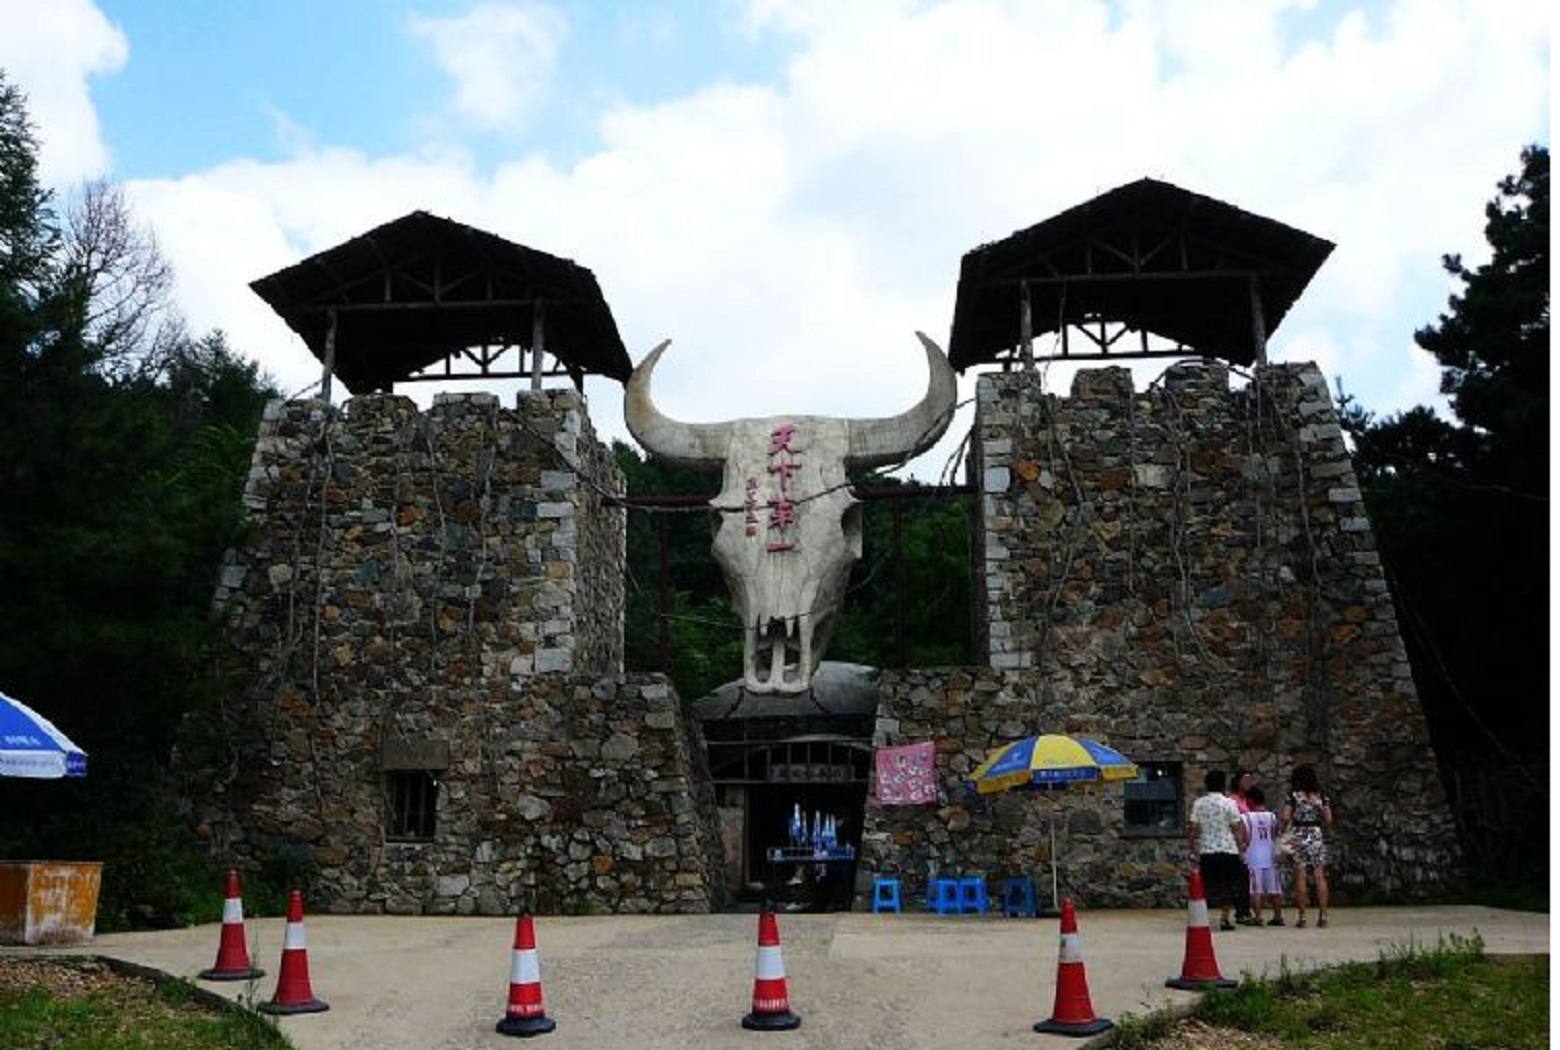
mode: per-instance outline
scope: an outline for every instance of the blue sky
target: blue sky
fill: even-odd
[[[99,5],[132,42],[134,60],[93,88],[118,178],[160,178],[220,163],[237,155],[278,161],[292,152],[294,134],[371,152],[417,150],[425,143],[428,122],[438,120],[448,81],[408,26],[419,19],[459,16],[473,4],[276,0],[261,4],[215,4],[198,0],[118,1]],[[556,4],[569,25],[557,57],[551,103],[516,130],[461,138],[476,163],[487,167],[518,149],[537,151],[560,163],[572,163],[599,144],[593,118],[613,103],[656,103],[717,80],[772,82],[783,72],[784,40],[744,33],[734,18],[710,17],[710,4]]]
[[[662,337],[675,342],[656,379],[667,406],[686,419],[802,411],[871,415],[901,408],[923,383],[912,330],[946,338],[961,253],[1143,174],[1165,179],[1333,239],[1339,248],[1275,336],[1278,357],[1313,359],[1379,412],[1435,399],[1436,369],[1410,338],[1442,308],[1449,287],[1438,265],[1443,251],[1482,257],[1482,206],[1527,141],[1549,141],[1549,28],[1543,5],[1519,0],[946,0],[715,0],[704,4],[454,0],[214,3],[191,0],[0,0],[0,65],[31,94],[48,176],[63,192],[86,176],[118,178],[178,270],[178,304],[196,329],[219,325],[291,390],[311,381],[318,365],[246,287],[248,281],[414,208],[428,208],[595,268],[635,359]],[[609,435],[623,433],[616,386],[592,383],[593,419]],[[1163,366],[1135,367],[1141,385]]]

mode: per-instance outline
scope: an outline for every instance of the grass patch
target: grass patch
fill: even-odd
[[[1210,992],[1191,1010],[1191,1022],[1181,1023],[1164,1014],[1125,1020],[1117,1050],[1149,1050],[1156,1047],[1229,1047],[1218,1033],[1243,1032],[1268,1039],[1272,1044],[1308,1050],[1395,1050],[1408,1047],[1429,1050],[1535,1050],[1548,1046],[1548,959],[1503,962],[1485,958],[1481,939],[1452,936],[1431,947],[1412,945],[1390,948],[1374,962],[1346,964],[1301,974],[1282,966],[1277,977],[1265,980],[1247,979],[1235,990]]]
[[[270,1021],[252,1013],[212,1009],[198,1000],[188,982],[175,980],[153,982],[106,972],[99,964],[36,960],[0,960],[0,1046],[10,1050],[279,1050],[292,1046]]]

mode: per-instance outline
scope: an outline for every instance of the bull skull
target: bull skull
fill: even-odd
[[[625,416],[629,430],[648,452],[674,464],[723,472],[723,488],[714,503],[720,514],[713,547],[744,630],[744,683],[754,693],[798,693],[807,689],[835,627],[852,565],[863,553],[860,505],[848,488],[847,471],[899,464],[931,447],[946,432],[956,403],[956,378],[942,351],[925,334],[917,333],[925,351],[930,375],[927,392],[920,402],[900,416],[861,420],[803,416],[693,424],[671,420],[656,409],[650,394],[651,375],[670,341],[659,344],[636,368],[625,390]]]

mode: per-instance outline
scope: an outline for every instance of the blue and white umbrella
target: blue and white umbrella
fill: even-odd
[[[52,779],[64,777],[82,777],[86,775],[87,755],[48,720],[21,702],[0,692],[0,776]]]

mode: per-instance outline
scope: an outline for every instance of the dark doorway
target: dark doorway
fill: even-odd
[[[868,740],[820,734],[773,741],[709,741],[712,778],[726,807],[741,806],[741,884],[736,897],[749,905],[772,893],[786,910],[849,910],[856,871],[856,860],[798,864],[770,862],[770,850],[791,845],[791,823],[799,807],[810,830],[815,813],[835,818],[838,842],[858,856],[872,746]]]

